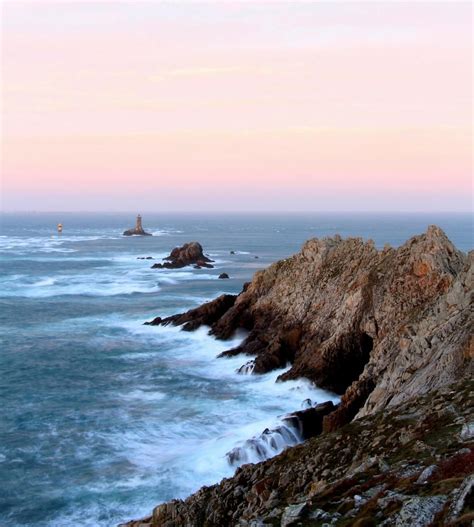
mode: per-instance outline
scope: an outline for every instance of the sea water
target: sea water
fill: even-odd
[[[217,354],[236,345],[245,335],[238,334],[229,342],[218,341],[209,336],[205,327],[189,334],[173,327],[144,326],[143,321],[184,311],[224,293],[238,293],[255,271],[298,251],[307,238],[334,235],[371,237],[379,247],[387,243],[397,246],[432,223],[440,225],[460,250],[472,249],[472,218],[468,215],[388,214],[240,215],[144,215],[143,224],[154,237],[122,237],[122,230],[133,226],[135,218],[129,214],[37,214],[3,214],[0,242],[1,266],[0,314],[2,331],[0,357],[0,516],[1,526],[110,526],[145,515],[159,502],[187,495],[203,485],[214,483],[236,471],[225,455],[268,429],[278,428],[285,413],[300,409],[308,397],[313,403],[338,399],[303,380],[276,384],[279,371],[260,376],[235,373],[249,358],[216,359]],[[152,270],[150,265],[167,255],[173,247],[196,239],[215,262],[215,269]],[[230,274],[230,280],[218,280],[221,271]],[[65,227],[61,236],[54,230],[59,222]],[[246,461],[258,461],[258,457],[249,451]],[[154,260],[136,259],[151,256]]]

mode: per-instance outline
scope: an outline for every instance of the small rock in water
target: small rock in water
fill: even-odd
[[[211,264],[212,260],[203,254],[203,247],[197,242],[189,242],[180,247],[176,247],[173,249],[168,257],[164,258],[165,262],[163,263],[156,263],[151,267],[154,269],[160,269],[164,268],[169,269],[176,269],[184,267],[188,265],[194,265],[195,268],[214,268]]]
[[[217,277],[220,279],[229,279],[229,275],[226,273],[222,273]]]

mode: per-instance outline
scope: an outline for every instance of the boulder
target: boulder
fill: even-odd
[[[166,261],[163,263],[157,263],[152,266],[152,269],[159,269],[163,268],[170,269],[175,269],[184,267],[192,264],[196,268],[214,268],[211,264],[212,260],[203,254],[203,249],[200,243],[194,241],[187,243],[180,247],[176,247],[171,251],[170,255],[163,259]]]
[[[229,275],[226,273],[222,273],[217,277],[220,279],[229,279]]]

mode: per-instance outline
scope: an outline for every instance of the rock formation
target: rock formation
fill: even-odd
[[[474,490],[474,424],[472,415],[474,382],[462,380],[455,384],[356,420],[338,430],[315,437],[300,445],[289,448],[277,456],[259,464],[248,464],[240,467],[232,478],[225,479],[219,484],[203,488],[185,500],[175,500],[157,506],[149,517],[127,523],[122,527],[263,527],[280,526],[429,527],[471,527],[473,518],[472,505]]]
[[[134,228],[124,231],[123,234],[125,236],[131,236],[135,235],[142,236],[152,236],[152,234],[150,233],[145,232],[142,226],[142,219],[140,214],[138,214],[136,220],[136,224]]]
[[[214,262],[204,255],[202,246],[197,242],[185,243],[182,247],[177,247],[173,249],[168,257],[164,258],[165,263],[157,263],[152,266],[153,269],[165,268],[168,269],[175,269],[184,267],[192,264],[196,268],[213,268],[210,262]]]
[[[228,279],[230,278],[228,274],[226,273],[222,273],[217,277],[220,279]]]
[[[473,252],[466,255],[456,249],[439,227],[430,226],[425,234],[411,238],[402,247],[377,250],[372,241],[338,237],[308,240],[298,254],[256,273],[239,295],[224,295],[191,311],[151,323],[180,325],[187,331],[206,324],[217,339],[229,339],[239,327],[250,332],[241,345],[220,355],[248,355],[244,369],[257,374],[292,364],[281,380],[305,377],[343,396],[340,404],[311,422],[311,412],[295,417],[304,418],[309,435],[323,434],[258,465],[244,465],[233,478],[203,489],[186,500],[160,505],[143,524],[157,527],[239,525],[292,525],[311,520],[310,525],[447,525],[467,511],[472,498],[474,461],[472,451],[472,384],[465,380],[473,374],[472,316]]]
[[[474,252],[466,255],[457,250],[438,227],[431,226],[425,234],[414,237],[397,249],[387,248],[379,252],[372,242],[356,238],[343,239],[338,236],[321,240],[313,239],[305,243],[300,253],[256,273],[253,279],[233,301],[227,300],[228,309],[223,314],[221,298],[217,299],[215,317],[207,316],[215,309],[212,302],[182,314],[164,319],[162,323],[185,324],[185,329],[197,327],[203,323],[210,325],[210,333],[221,339],[230,338],[238,327],[249,331],[249,335],[239,347],[225,352],[223,356],[241,354],[254,356],[254,373],[263,373],[292,363],[291,369],[282,376],[282,380],[306,377],[322,387],[343,395],[342,404],[325,422],[328,429],[349,421],[357,415],[365,415],[455,380],[468,364],[472,368],[472,351],[470,339],[473,323],[471,310]]]

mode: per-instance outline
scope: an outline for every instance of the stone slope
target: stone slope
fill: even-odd
[[[232,478],[224,479],[220,484],[202,488],[184,501],[176,500],[157,506],[150,517],[124,524],[128,527],[235,527],[305,526],[426,527],[471,526],[474,519],[474,460],[473,381],[468,379],[390,408],[359,419],[335,431],[311,439],[301,445],[288,449],[278,456],[257,465],[243,465]]]
[[[221,339],[230,338],[237,328],[249,329],[249,335],[239,347],[223,354],[232,355],[240,353],[254,356],[254,373],[262,373],[291,363],[292,367],[281,379],[307,377],[321,387],[343,394],[342,404],[326,421],[325,428],[329,430],[349,421],[357,415],[365,415],[456,380],[465,368],[472,368],[472,304],[473,254],[466,255],[456,249],[443,232],[437,226],[430,226],[425,234],[413,237],[397,249],[387,247],[378,252],[372,241],[365,242],[359,238],[342,239],[338,236],[321,240],[313,239],[305,243],[300,253],[272,265],[267,269],[256,273],[253,279],[237,297],[226,295],[191,311],[162,320],[157,318],[156,323],[183,325],[184,329],[192,330],[203,324],[210,325],[212,334]]]
[[[323,433],[262,463],[240,467],[234,476],[189,497],[158,506],[150,517],[126,524],[130,527],[204,527],[324,526],[470,526],[474,518],[473,387],[472,296],[474,252],[466,255],[456,249],[439,228],[431,225],[425,234],[414,237],[397,249],[387,247],[378,252],[371,241],[336,237],[305,242],[301,252],[256,274],[239,295],[224,295],[193,310],[161,320],[158,316],[151,324],[176,324],[190,331],[206,324],[217,338],[228,339],[239,327],[250,331],[242,345],[221,355],[247,354],[253,357],[253,372],[261,373],[292,363],[282,380],[305,376],[320,386],[342,394],[341,404],[322,418]]]

